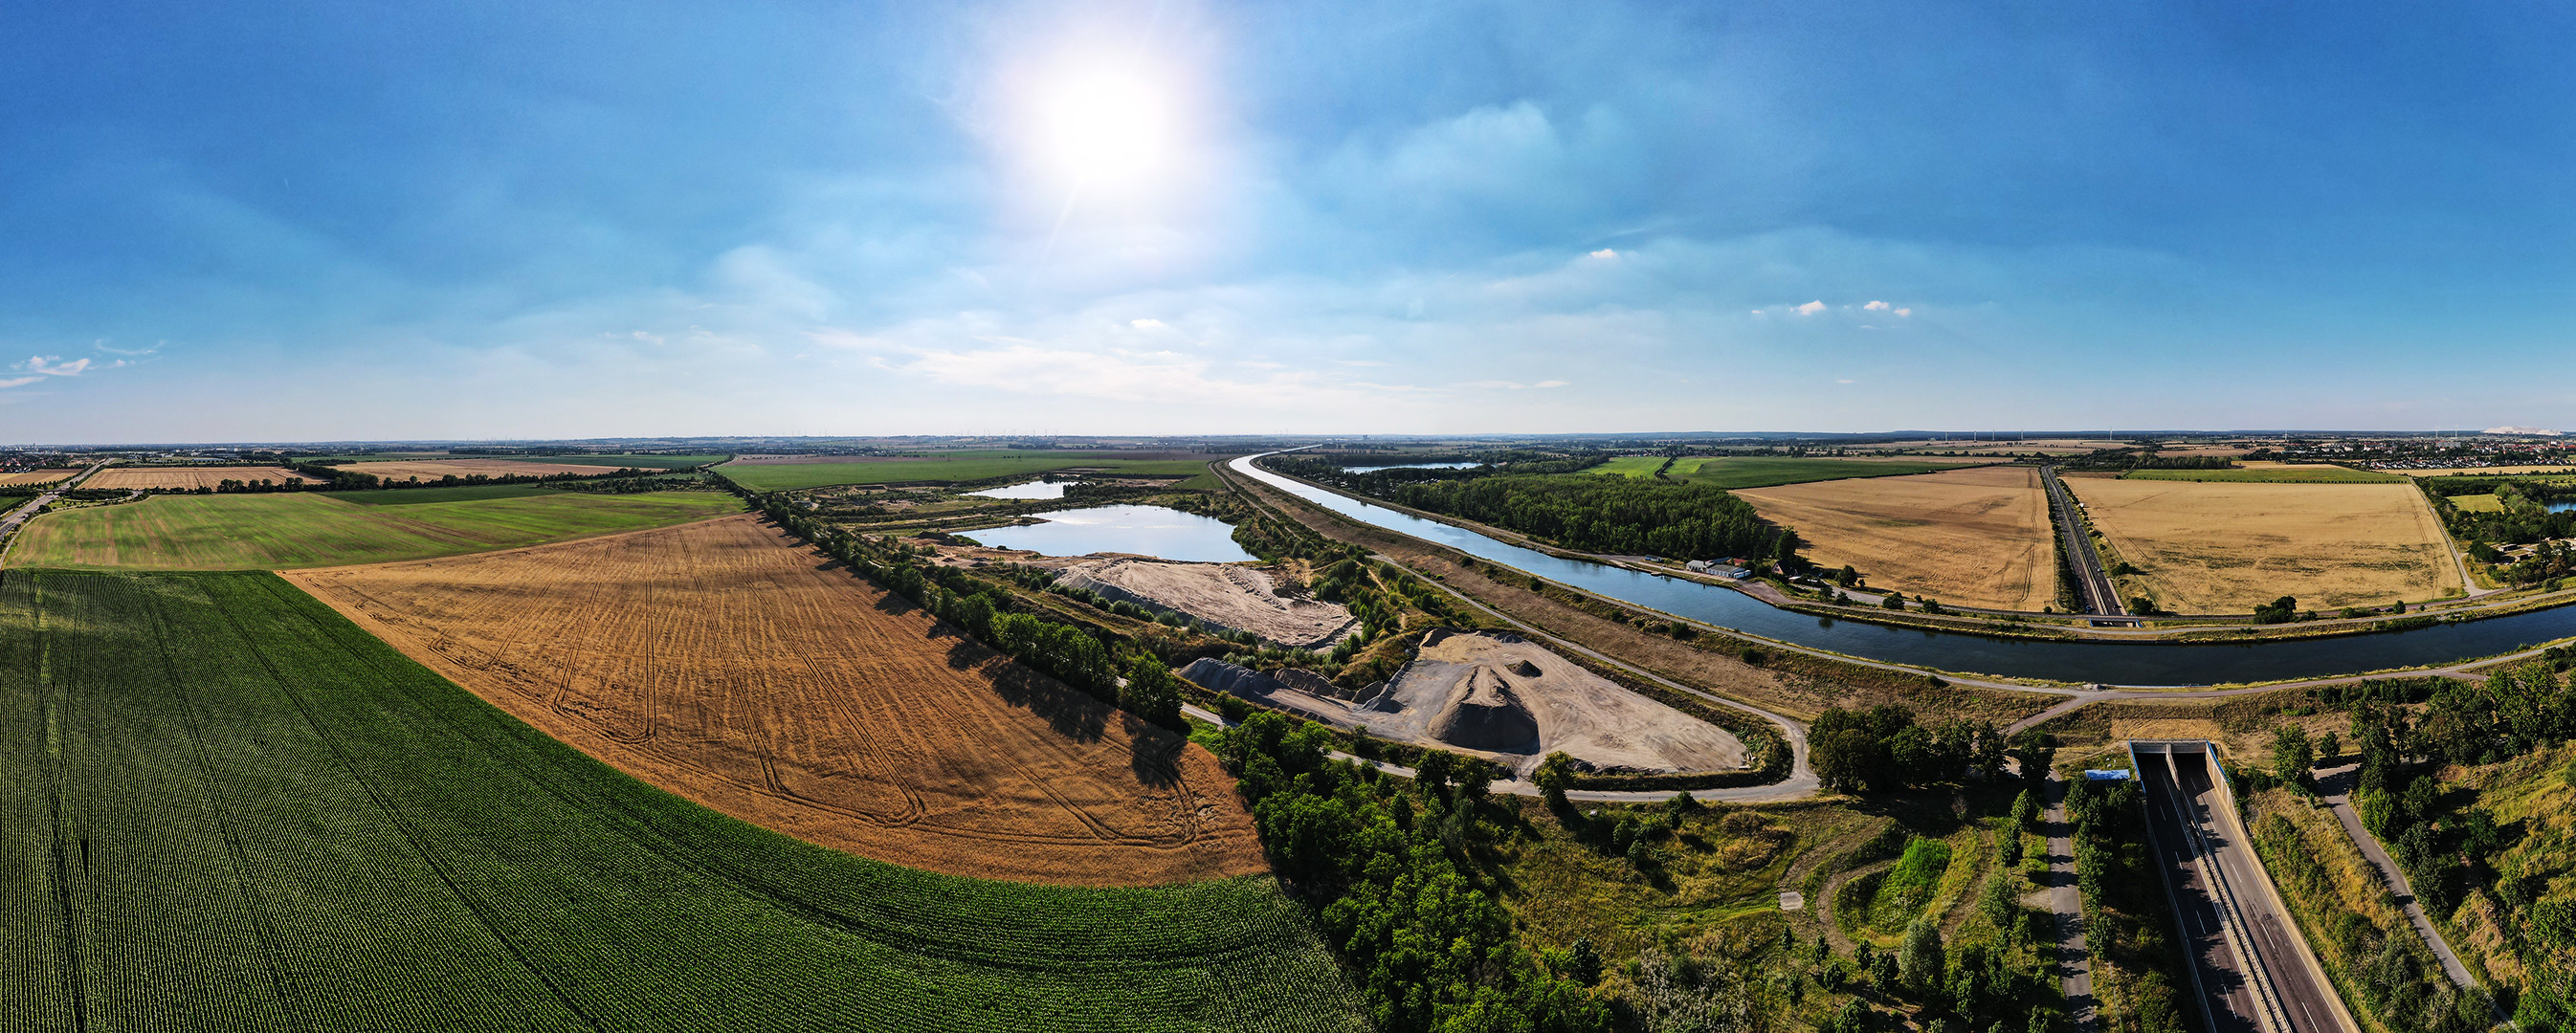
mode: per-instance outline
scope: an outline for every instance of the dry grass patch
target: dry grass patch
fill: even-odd
[[[178,489],[217,488],[225,480],[244,482],[267,480],[276,483],[322,483],[318,480],[281,467],[203,466],[199,467],[108,467],[83,484],[85,488],[116,489]]]
[[[471,557],[297,572],[288,578],[402,651],[525,721],[641,779],[750,822],[846,852],[950,874],[1072,885],[1146,885],[1266,871],[1252,825],[1215,758],[1177,734],[1142,722],[962,638],[918,609],[746,516],[655,531]]]
[[[2460,589],[2458,574],[2435,518],[2412,484],[2303,484],[2118,480],[2080,480],[2067,483],[2085,505],[2095,527],[2141,575],[2121,578],[2122,595],[2148,594],[2164,607],[2182,613],[2244,613],[2284,595],[2296,597],[2303,607],[2327,608],[2435,598]]]
[[[2046,496],[2034,467],[1994,466],[1909,476],[1814,483],[1735,492],[1768,520],[1794,529],[1810,543],[1808,558],[1828,568],[1850,565],[1861,571],[1870,585],[1928,596],[1947,603],[1986,608],[2036,611],[2056,598],[2056,564]]]

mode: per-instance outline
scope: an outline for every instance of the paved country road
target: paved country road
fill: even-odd
[[[2126,612],[2118,599],[2116,590],[2105,572],[2097,552],[2079,517],[2074,498],[2058,476],[2054,465],[2041,467],[2041,476],[2050,498],[2052,514],[2067,559],[2077,578],[2079,594],[2083,596],[2090,613],[2098,615],[2122,615]]]

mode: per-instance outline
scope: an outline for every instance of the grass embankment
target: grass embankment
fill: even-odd
[[[1103,474],[1185,478],[1207,472],[1205,460],[1142,460],[1086,457],[1080,454],[1046,453],[1023,456],[952,458],[891,458],[860,462],[778,463],[726,463],[717,471],[756,493],[837,485],[927,482],[954,483],[1072,470],[1095,471]]]
[[[2275,788],[2249,796],[2247,822],[2255,847],[2294,918],[2339,993],[2368,1033],[2417,1029],[2426,999],[2444,979],[2439,965],[2368,860],[2360,852],[2334,815],[2312,798],[2288,788]]]
[[[2120,479],[2150,481],[2259,483],[2314,484],[2346,484],[2405,483],[2409,478],[2394,474],[2331,466],[2289,467],[2204,470],[2190,469],[2137,469],[2126,472]]]
[[[2489,863],[2499,876],[2492,888],[2468,892],[2450,913],[2434,916],[2463,962],[2484,984],[2532,998],[2534,988],[2548,988],[2559,1002],[2576,1002],[2576,743],[2565,743],[2499,763],[2445,769],[2438,796],[2455,816],[2482,810],[2508,835]],[[2546,1017],[2538,1007],[2524,1007],[2516,1017],[2528,1027],[2547,1021],[2561,1031],[2576,1027],[2561,1003]]]
[[[1664,456],[1632,456],[1613,459],[1584,473],[1652,478],[1660,471],[1665,479],[1727,489],[1764,487],[1818,481],[1916,474],[1958,468],[1960,463],[1825,458],[1771,457],[1689,456],[1671,460],[1668,468]]]
[[[326,566],[422,558],[513,547],[681,523],[740,511],[743,503],[730,495],[707,492],[673,492],[618,495],[554,492],[518,497],[475,497],[459,501],[415,502],[409,496],[433,494],[445,488],[384,491],[373,506],[344,500],[336,494],[298,493],[152,497],[135,503],[50,514],[27,525],[7,558],[7,566],[104,570],[243,570]]]
[[[11,572],[0,591],[0,838],[13,862],[0,877],[0,1028],[441,1029],[1364,1029],[1317,939],[1267,876],[1137,890],[1067,889],[934,875],[841,854],[734,821],[640,783],[514,720],[410,661],[271,575],[112,575]]]

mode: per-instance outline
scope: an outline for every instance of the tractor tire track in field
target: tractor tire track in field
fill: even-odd
[[[490,937],[507,951],[516,964],[549,991],[566,1012],[594,1031],[603,1029],[601,1022],[581,1008],[552,976],[532,961],[523,947],[507,934],[487,911],[487,905],[466,891],[424,841],[400,809],[393,805],[348,754],[335,732],[314,714],[310,703],[263,652],[252,652],[281,695],[302,715],[304,722],[339,763],[341,769],[387,819],[388,825],[400,835],[443,885],[452,898],[467,910]],[[238,615],[221,606],[213,608],[245,641],[257,640],[240,623]]]
[[[1267,871],[1247,812],[1203,787],[1227,782],[1210,754],[988,650],[748,515],[648,532],[494,554],[288,573],[287,578],[380,637],[545,731],[651,782],[733,815],[839,849],[953,874],[1090,885],[1142,884]]]

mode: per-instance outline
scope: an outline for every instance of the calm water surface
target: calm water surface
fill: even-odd
[[[1066,487],[1073,481],[1035,481],[1006,487],[964,493],[973,496],[1001,499],[1028,500],[1056,499],[1063,497]]]
[[[1362,502],[1257,469],[1248,458],[1232,461],[1234,470],[1354,519],[1457,549],[1470,555],[1623,601],[1761,636],[1870,659],[1953,671],[2133,686],[2168,686],[2280,680],[2442,664],[2576,635],[2576,606],[2402,632],[2250,644],[2160,644],[2015,640],[1916,630],[1825,618],[1779,609],[1733,589],[1552,555],[1515,546],[1461,528]]]
[[[2545,509],[2549,512],[2564,512],[2576,509],[2576,501],[2544,502]]]
[[[1256,560],[1232,540],[1232,527],[1221,521],[1160,506],[1116,505],[1034,514],[1047,522],[975,531],[963,536],[991,547],[1030,550],[1053,556],[1077,556],[1100,552],[1134,553],[1174,560],[1201,562],[1235,562]]]

